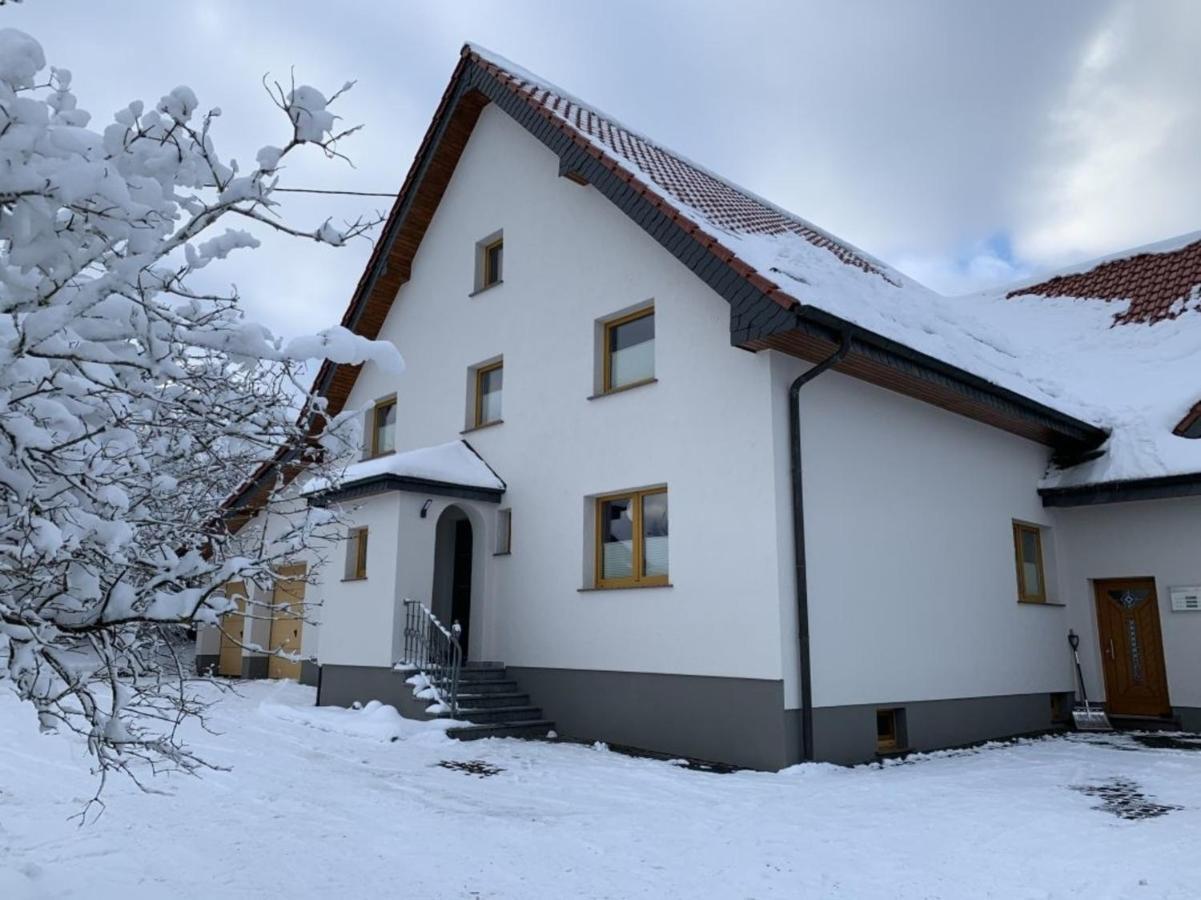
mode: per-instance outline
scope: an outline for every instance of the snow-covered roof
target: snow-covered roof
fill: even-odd
[[[805,220],[654,141],[581,100],[486,48],[470,43],[464,49],[499,76],[516,82],[521,92],[594,144],[599,150],[619,162],[634,176],[653,183],[698,224],[719,239],[774,235],[788,243],[799,240],[823,250],[856,271],[898,289],[918,284],[889,266]],[[769,265],[758,270],[765,275],[772,269]]]
[[[1079,266],[1048,279],[961,298],[941,296],[860,250],[662,146],[547,81],[479,45],[467,45],[463,53],[590,144],[595,153],[625,170],[632,186],[663,199],[715,244],[750,282],[782,306],[810,307],[927,355],[1058,412],[1112,432],[1100,456],[1084,464],[1048,474],[1043,486],[1061,486],[1201,472],[1201,443],[1172,433],[1201,394],[1197,363],[1201,356],[1201,232]]]
[[[1201,233],[1193,233],[1072,267],[1037,281],[956,299],[965,313],[989,334],[1012,344],[1013,360],[1027,380],[1047,393],[1059,393],[1062,408],[1070,404],[1078,414],[1111,432],[1102,456],[1066,470],[1049,472],[1043,486],[1058,487],[1201,473],[1201,440],[1185,436],[1198,413],[1201,396]]]
[[[380,476],[393,476],[458,487],[477,488],[490,491],[505,491],[506,484],[466,441],[456,440],[444,444],[384,455],[352,464],[345,469],[339,483],[333,486],[323,479],[316,479],[305,487],[304,494],[312,494],[332,489],[341,490]]]
[[[1129,301],[1129,306],[1114,317],[1117,324],[1154,322],[1167,318],[1175,318],[1191,307],[1196,309],[1198,284],[1201,279],[1201,231],[1124,251],[1063,269],[1048,276],[1009,286],[1006,296],[1013,297],[1027,295]]]

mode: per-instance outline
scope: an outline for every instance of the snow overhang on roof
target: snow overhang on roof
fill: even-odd
[[[312,503],[323,505],[389,491],[405,491],[499,503],[507,485],[466,440],[457,440],[449,443],[382,456],[352,464],[346,468],[336,485],[317,479],[305,486],[303,493]]]
[[[1193,233],[1085,263],[1035,282],[1013,286],[1002,292],[962,298],[963,302],[997,340],[1010,342],[1027,379],[1056,393],[1110,433],[1101,453],[1076,466],[1049,472],[1040,491],[1048,506],[1196,494],[1201,470],[1201,366],[1201,233]]]

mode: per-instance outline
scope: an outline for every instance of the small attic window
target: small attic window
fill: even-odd
[[[377,401],[372,409],[368,413],[368,439],[365,447],[366,453],[364,458],[372,458],[393,453],[396,447],[397,398],[394,394]]]
[[[474,292],[476,293],[503,283],[503,272],[504,252],[503,231],[497,231],[476,243],[475,282]]]

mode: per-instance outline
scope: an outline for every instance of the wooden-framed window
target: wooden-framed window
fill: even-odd
[[[368,444],[369,457],[381,456],[396,451],[397,404],[395,395],[377,401],[369,413],[370,421]]]
[[[665,487],[602,496],[596,499],[595,584],[598,588],[664,585],[668,583],[668,495]]]
[[[655,374],[654,363],[655,321],[653,307],[648,307],[604,323],[602,341],[603,363],[602,392],[609,392],[653,381]]]
[[[510,507],[497,510],[497,523],[495,555],[506,555],[511,553],[512,531],[512,520]]]
[[[501,421],[503,388],[503,360],[481,366],[475,370],[475,402],[474,427],[479,427]]]
[[[1037,526],[1015,521],[1013,525],[1013,530],[1019,601],[1030,603],[1046,603],[1047,597],[1042,540],[1042,530]]]
[[[477,242],[475,246],[475,274],[474,293],[480,292],[503,282],[504,247],[503,232],[497,231]]]
[[[356,527],[349,530],[346,543],[345,580],[361,580],[367,578],[367,561],[368,529],[364,527]]]

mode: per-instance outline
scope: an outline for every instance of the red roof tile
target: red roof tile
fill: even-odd
[[[1103,262],[1084,272],[1059,275],[1038,284],[1010,291],[1006,297],[1029,295],[1049,297],[1066,297],[1112,301],[1129,301],[1128,309],[1114,316],[1115,324],[1148,323],[1175,318],[1191,306],[1201,305],[1201,238],[1176,249],[1160,252],[1149,251]]]
[[[717,228],[744,234],[794,234],[832,253],[844,263],[875,275],[888,278],[881,267],[811,224],[780,209],[641,136],[572,97],[562,95],[545,83],[533,81],[529,75],[515,67],[511,70],[495,59],[469,46],[464,53],[509,85],[541,111],[554,117],[589,142],[589,151],[608,163],[605,152],[621,161],[630,174],[629,183],[639,192],[654,192],[699,213]],[[645,185],[640,176],[650,179],[654,186]]]

